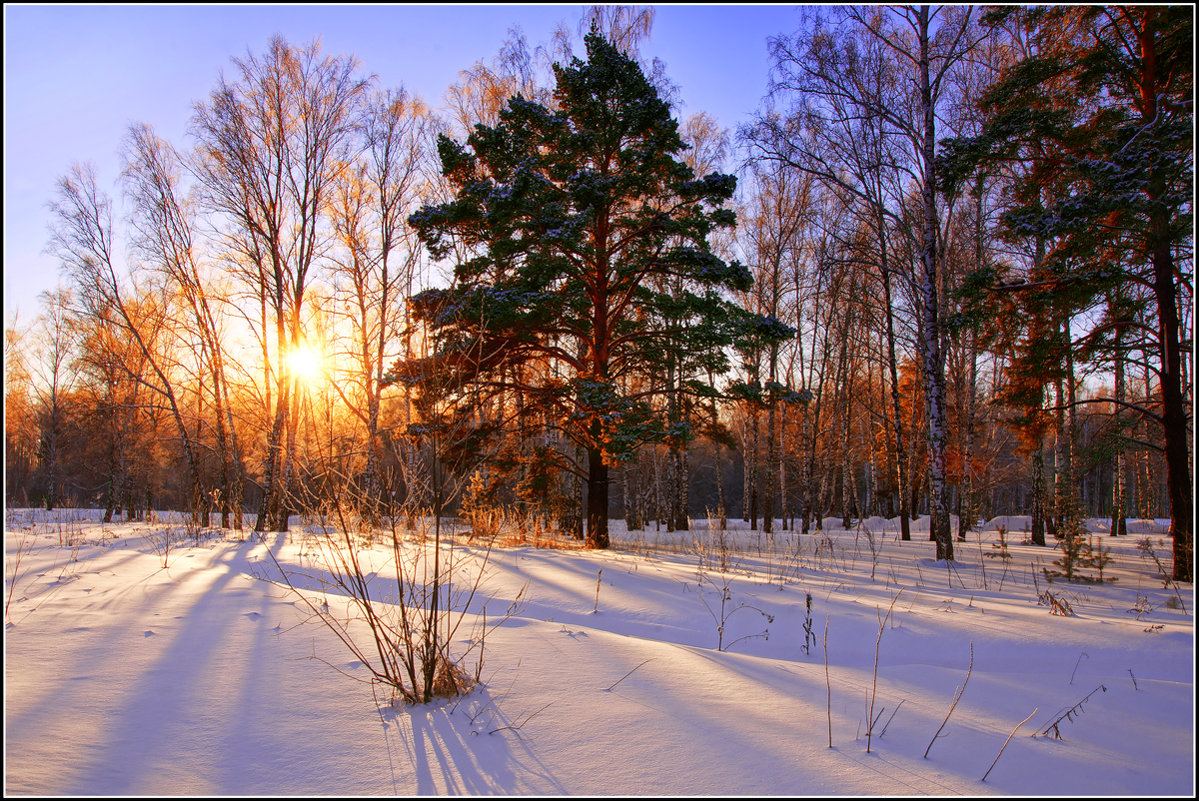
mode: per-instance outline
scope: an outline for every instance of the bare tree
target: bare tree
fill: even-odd
[[[796,270],[795,261],[800,259],[810,199],[810,176],[777,165],[759,165],[751,174],[755,193],[745,226],[746,247],[756,277],[752,292],[756,311],[774,319],[782,319],[787,313],[784,307],[788,275]],[[780,511],[773,501],[783,497],[775,483],[782,471],[779,416],[790,389],[782,383],[781,342],[770,341],[754,361],[764,358],[764,365],[753,364],[754,379],[766,414],[766,448],[761,479],[750,489],[751,497],[760,498],[764,533],[771,533],[776,512]],[[748,470],[756,478],[756,446],[752,455],[755,469]],[[756,434],[756,412],[753,426]]]
[[[762,157],[778,160],[814,175],[898,222],[904,222],[904,197],[898,206],[880,203],[879,193],[860,180],[846,179],[839,168],[847,163],[893,163],[905,170],[920,194],[919,211],[912,227],[902,226],[917,244],[919,267],[915,282],[918,291],[918,349],[922,361],[929,442],[929,468],[937,558],[952,559],[945,475],[945,401],[941,309],[942,284],[938,271],[940,247],[936,165],[937,115],[947,96],[946,72],[971,50],[972,10],[919,7],[884,9],[847,7],[834,30],[819,24],[793,41],[782,37],[775,44],[775,55],[783,76],[780,86],[785,90],[812,89],[823,106],[786,117],[769,113],[762,115],[748,136]],[[827,151],[812,147],[807,135],[828,120],[820,111],[832,109],[834,119],[878,118],[890,133],[880,130],[872,136],[840,141],[854,148],[876,142],[874,154],[851,151],[854,159],[827,159]],[[890,162],[901,151],[877,147],[884,135],[903,143],[907,152],[903,162]],[[885,58],[866,58],[873,53],[885,54]]]
[[[410,491],[417,482],[414,458],[406,439],[387,436],[381,419],[384,378],[391,361],[405,355],[404,300],[413,293],[422,250],[406,223],[425,188],[431,116],[422,102],[402,89],[376,94],[368,103],[364,120],[365,150],[350,168],[342,172],[332,198],[330,214],[339,246],[333,258],[333,279],[338,285],[335,296],[349,324],[348,384],[335,380],[332,385],[366,431],[366,463],[362,483],[366,499],[380,499],[390,490],[383,478],[383,454],[387,447],[398,448]],[[404,387],[404,425],[411,423],[411,399]]]
[[[31,384],[35,401],[34,411],[39,432],[38,453],[39,471],[44,487],[42,501],[46,510],[52,510],[63,501],[65,494],[63,464],[63,442],[66,432],[67,398],[74,386],[76,375],[71,369],[75,351],[75,338],[72,330],[71,295],[68,289],[61,287],[55,290],[43,292],[40,297],[42,307],[33,336],[33,356],[29,361]]]
[[[5,499],[10,506],[27,505],[38,456],[39,425],[36,416],[36,397],[31,374],[31,355],[28,351],[34,336],[32,328],[21,325],[18,316],[5,326],[4,339],[5,355],[4,378],[5,465]]]
[[[337,176],[351,160],[360,103],[370,82],[358,74],[358,63],[352,58],[322,57],[317,42],[297,48],[276,36],[264,55],[234,59],[236,81],[221,80],[207,102],[196,105],[191,126],[199,147],[194,168],[206,206],[224,220],[224,240],[239,257],[263,310],[263,326],[273,326],[273,351],[266,330],[261,331],[266,381],[274,380],[274,407],[267,442],[262,505],[254,530],[285,530],[288,522],[288,488],[291,481],[297,418],[293,396],[294,377],[287,356],[305,343],[302,325],[305,293],[324,248],[327,229],[323,216]]]
[[[163,318],[152,318],[163,313],[163,302],[141,297],[135,289],[132,299],[128,297],[114,254],[111,200],[98,188],[93,167],[77,164],[57,185],[57,198],[50,206],[53,216],[49,249],[73,278],[81,308],[90,316],[113,323],[134,343],[149,369],[150,379],[131,373],[166,403],[176,428],[187,466],[191,489],[189,508],[199,522],[204,508],[202,482],[193,436],[185,420],[177,388],[171,374],[171,356],[163,349]]]
[[[242,457],[234,422],[221,332],[207,283],[202,276],[195,234],[194,207],[179,193],[183,163],[170,144],[156,135],[150,127],[143,124],[131,126],[126,137],[124,178],[128,197],[132,206],[131,220],[134,250],[151,266],[160,272],[184,307],[187,320],[183,327],[198,339],[197,366],[207,380],[197,380],[197,392],[208,386],[221,475],[219,498],[222,526],[228,528],[232,511],[234,529],[242,529]]]

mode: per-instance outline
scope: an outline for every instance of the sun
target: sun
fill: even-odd
[[[324,358],[319,350],[307,344],[302,344],[290,350],[287,357],[289,372],[298,379],[310,384],[319,381],[324,371]]]

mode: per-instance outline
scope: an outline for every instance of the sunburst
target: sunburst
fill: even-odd
[[[288,369],[292,376],[308,384],[316,383],[323,377],[325,366],[325,360],[319,349],[307,344],[302,344],[290,350],[287,357]]]

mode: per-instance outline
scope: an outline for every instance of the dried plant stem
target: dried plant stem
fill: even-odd
[[[597,574],[597,582],[596,587],[595,602],[593,610],[593,614],[598,613],[598,602],[600,591],[601,582],[602,576],[602,569],[600,569]]]
[[[995,759],[980,781],[985,782],[987,777],[998,761],[1004,750],[1018,729],[1038,712],[1038,708],[1034,708],[1034,711],[1014,728],[1005,742],[999,751]]]
[[[6,553],[6,579],[9,584],[5,602],[5,618],[8,618],[14,591],[19,579],[22,575],[20,568],[22,557],[30,550],[29,537],[28,533],[22,533],[16,549],[11,555]],[[36,534],[33,539],[36,540]]]
[[[906,699],[901,700],[892,713],[879,735],[880,738],[884,736],[887,729],[891,721],[902,705]]]
[[[1063,720],[1068,720],[1072,722],[1075,715],[1081,714],[1084,705],[1095,692],[1101,691],[1106,692],[1106,687],[1100,684],[1082,699],[1063,713],[1040,732],[1034,732],[1033,736],[1048,736],[1052,730],[1055,739],[1061,740],[1059,725]]]
[[[611,691],[616,686],[642,666],[655,658],[652,657],[645,660],[627,673],[611,685],[604,690],[606,691]]]
[[[824,630],[824,635],[821,643],[824,654],[824,658],[826,681],[826,714],[828,722],[828,747],[833,748],[831,728],[831,684],[829,676],[828,652],[827,646],[829,619],[826,615],[826,624]]]
[[[974,657],[972,640],[970,646],[970,662],[966,678],[958,689],[952,702],[946,717],[930,742],[924,754],[924,758],[927,758],[932,746],[941,734],[965,689],[972,672],[973,661]]]
[[[1077,669],[1083,657],[1089,658],[1089,653],[1088,655],[1084,650],[1080,655],[1072,672],[1069,684],[1073,685],[1073,680],[1074,680]]]
[[[555,702],[551,701],[528,715],[522,720],[518,724],[502,726],[495,729],[490,730],[488,734],[494,734],[500,731],[509,730],[517,732],[534,717],[554,703]]]
[[[893,597],[885,617],[880,618],[879,631],[876,641],[875,652],[873,682],[870,697],[869,710],[867,714],[868,727],[867,732],[867,753],[870,753],[874,720],[873,711],[877,687],[877,674],[879,650],[882,636],[896,601],[902,590]]]

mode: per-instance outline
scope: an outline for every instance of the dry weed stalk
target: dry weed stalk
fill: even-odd
[[[816,640],[813,630],[811,612],[813,599],[810,592],[805,592],[805,618],[803,626],[805,637],[803,648],[805,655],[810,655],[810,645]]]
[[[1050,591],[1046,589],[1045,593],[1038,593],[1038,605],[1042,605],[1049,606],[1051,615],[1068,616],[1073,616],[1074,612],[1068,601],[1064,598],[1059,598]]]
[[[1076,660],[1076,664],[1069,680],[1069,684],[1072,685],[1077,669],[1081,662],[1081,659],[1085,657],[1089,659],[1089,655],[1085,651],[1081,651],[1079,658]]]
[[[962,685],[958,688],[945,719],[934,735],[927,748],[924,754],[924,758],[927,758],[932,746],[941,735],[942,731],[946,725],[965,689],[971,674],[974,660],[973,645],[971,641],[970,646],[970,661],[966,677]]]
[[[1048,736],[1051,730],[1055,739],[1062,740],[1059,726],[1064,721],[1073,722],[1074,716],[1082,714],[1084,704],[1093,696],[1095,692],[1101,691],[1106,692],[1106,687],[1101,684],[1072,706],[1055,719],[1042,730],[1033,733],[1032,737],[1041,736]]]
[[[884,736],[887,729],[891,721],[902,706],[906,699],[902,699],[892,712],[879,735],[880,739]],[[880,716],[881,718],[881,711]]]
[[[879,652],[882,634],[891,615],[894,605],[902,591],[901,589],[892,599],[885,616],[880,617],[879,628],[875,646],[873,680],[870,696],[869,707],[867,714],[868,725],[867,730],[867,753],[871,753],[871,744],[873,728],[876,721],[873,714],[877,688],[877,675]],[[880,710],[879,717],[882,714]]]
[[[1014,728],[1005,742],[999,751],[996,757],[980,781],[985,782],[987,777],[999,759],[1008,744],[1018,729],[1038,712],[1038,708],[1034,708],[1034,711]]]
[[[605,689],[605,692],[610,692],[616,686],[650,661],[652,661],[656,658],[652,657],[645,660],[626,673],[619,679]]]
[[[15,588],[20,578],[24,575],[20,568],[24,555],[29,551],[36,539],[36,534],[24,529],[20,534],[14,551],[6,551],[5,565],[6,569],[6,574],[5,578],[8,585],[8,590],[6,594],[5,613],[5,618],[9,618],[9,612]]]
[[[1176,582],[1171,578],[1173,572],[1165,567],[1152,546],[1151,539],[1147,536],[1137,541],[1137,550],[1143,557],[1147,556],[1152,559],[1159,571],[1158,578],[1163,581],[1163,588],[1173,588],[1177,600],[1178,608],[1185,613],[1186,608]]]
[[[827,644],[828,636],[829,617],[826,615],[826,624],[824,630],[824,635],[821,641],[822,649],[824,653],[824,660],[826,683],[826,713],[828,724],[828,747],[833,748],[831,725],[831,685],[829,673],[828,654]]]

